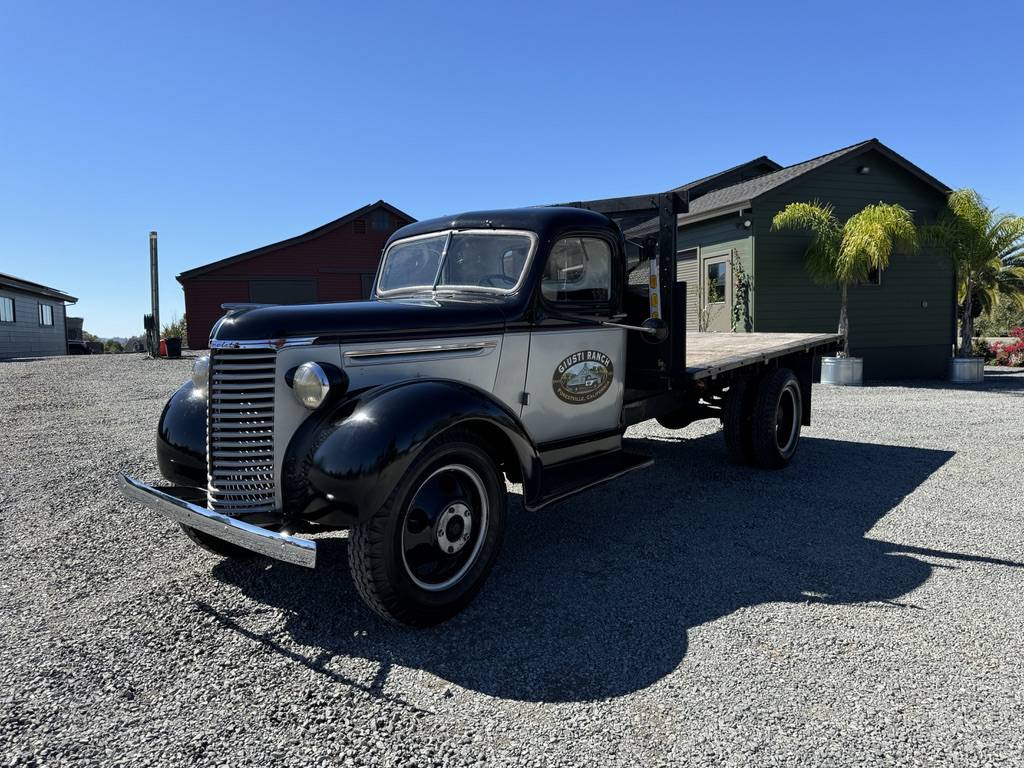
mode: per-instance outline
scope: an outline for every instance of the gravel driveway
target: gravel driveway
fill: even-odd
[[[0,765],[469,765],[872,764],[971,765],[1024,763],[1024,371],[992,371],[983,387],[956,390],[937,382],[913,386],[815,390],[815,418],[790,469],[775,474],[730,467],[716,423],[705,422],[675,434],[648,422],[628,432],[636,448],[657,456],[656,465],[532,516],[514,499],[502,555],[484,591],[465,613],[435,630],[415,632],[386,627],[359,602],[347,573],[345,536],[323,537],[317,571],[264,561],[226,562],[197,549],[171,524],[120,497],[112,476],[120,470],[157,482],[153,431],[165,399],[188,374],[190,361],[156,362],[134,354],[0,363]]]

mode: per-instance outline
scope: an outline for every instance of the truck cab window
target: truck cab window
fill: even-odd
[[[431,289],[435,281],[448,234],[444,233],[439,235],[415,239],[395,244],[387,254],[380,277],[380,285],[383,290],[420,289]]]
[[[608,243],[600,239],[572,237],[559,241],[552,249],[546,265],[542,280],[542,293],[545,299],[552,302],[573,303],[606,302],[610,300],[611,271],[611,250]]]

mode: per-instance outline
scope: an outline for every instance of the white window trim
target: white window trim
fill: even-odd
[[[716,306],[720,304],[731,305],[733,298],[733,290],[731,270],[731,261],[732,249],[719,250],[706,253],[699,247],[698,252],[699,266],[700,264],[699,280],[701,284],[701,295],[706,306]],[[722,302],[707,302],[707,263],[724,257],[726,266],[727,280],[727,292]]]
[[[0,302],[9,300],[11,308],[11,320],[4,320],[0,317],[0,323],[5,324],[15,324],[17,321],[17,316],[16,303],[14,298],[9,296],[0,296]]]

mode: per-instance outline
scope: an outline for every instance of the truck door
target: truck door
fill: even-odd
[[[613,430],[619,426],[624,391],[626,331],[622,329],[594,327],[553,318],[535,327],[531,333],[526,381],[527,400],[522,409],[522,422],[535,443],[546,443]],[[543,299],[552,312],[608,320],[610,312],[613,249],[611,243],[599,237],[572,236],[561,239],[552,248],[542,277]]]

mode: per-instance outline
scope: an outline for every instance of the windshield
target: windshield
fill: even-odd
[[[394,243],[384,256],[377,287],[378,295],[387,293],[450,290],[479,290],[504,293],[513,290],[519,285],[535,240],[530,232],[498,231],[449,232],[413,238]]]

